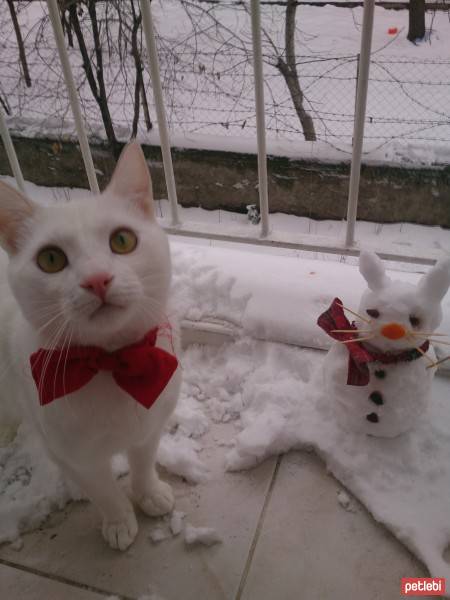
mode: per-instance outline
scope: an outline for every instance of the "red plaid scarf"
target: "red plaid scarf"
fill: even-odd
[[[355,340],[354,342],[346,343],[345,345],[349,353],[348,376],[347,381],[347,385],[362,386],[368,385],[370,378],[370,373],[367,365],[371,362],[378,362],[384,364],[390,364],[415,360],[423,355],[415,348],[397,352],[386,352],[386,353],[370,351],[365,348],[363,344]],[[329,309],[319,316],[317,323],[330,337],[339,341],[343,341],[352,340],[358,332],[354,322],[350,323],[344,313],[341,300],[335,297]],[[356,333],[342,333],[334,332],[335,329],[352,329]],[[427,352],[429,347],[428,339],[420,348],[423,352]]]

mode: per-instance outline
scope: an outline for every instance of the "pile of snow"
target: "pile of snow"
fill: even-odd
[[[163,517],[159,520],[158,524],[150,529],[148,537],[153,544],[158,544],[179,535],[184,531],[184,538],[185,544],[189,546],[194,545],[201,545],[210,546],[222,542],[222,538],[214,528],[201,526],[202,527],[196,527],[189,523],[184,524],[186,513],[179,511],[173,511],[171,514]]]
[[[215,529],[207,527],[195,527],[189,524],[187,524],[185,528],[185,541],[187,545],[202,544],[200,545],[211,546],[222,542],[222,539]]]
[[[222,538],[214,528],[202,526],[196,527],[189,523],[184,524],[186,513],[178,511],[174,511],[171,515],[163,517],[155,527],[151,528],[148,537],[153,544],[158,544],[179,535],[184,531],[184,541],[187,546],[200,545],[211,546],[222,542]]]
[[[170,529],[173,536],[176,536],[180,534],[183,528],[183,520],[187,514],[181,511],[173,511],[170,518]]]

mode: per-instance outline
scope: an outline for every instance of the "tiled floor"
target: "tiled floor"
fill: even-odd
[[[203,453],[211,469],[211,480],[195,487],[174,480],[178,510],[187,512],[186,520],[192,524],[215,527],[223,538],[223,543],[212,547],[186,547],[181,535],[154,545],[147,536],[155,521],[144,517],[140,518],[140,533],[134,545],[124,554],[109,549],[100,536],[97,515],[88,503],[77,503],[54,515],[45,528],[24,537],[24,547],[18,552],[6,546],[0,547],[0,599],[5,600],[93,600],[115,595],[123,599],[136,599],[148,592],[150,586],[158,600],[351,600],[395,600],[400,598],[400,577],[405,576],[427,576],[423,566],[391,535],[373,520],[359,503],[353,499],[348,511],[337,502],[337,494],[342,488],[315,455],[305,452],[292,453],[276,460],[269,460],[254,470],[241,473],[224,473],[223,464],[224,448],[216,443],[219,438],[229,435],[226,427],[216,429]]]

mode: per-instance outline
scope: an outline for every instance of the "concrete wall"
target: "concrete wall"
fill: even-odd
[[[358,214],[359,219],[381,222],[397,222],[402,221],[450,227],[450,167],[443,169],[416,169],[364,166],[362,171],[360,200]],[[257,161],[254,155],[223,152],[173,149],[173,155],[179,202],[184,206],[200,206],[207,209],[219,208],[245,212],[246,205],[258,202],[257,183]],[[276,157],[270,157],[268,162],[270,210],[320,219],[344,219],[346,214],[349,168],[347,164],[322,164]],[[76,144],[45,139],[14,138],[14,143],[25,178],[37,184],[51,186],[88,187],[80,151]],[[145,146],[144,151],[150,165],[156,198],[167,197],[166,193],[161,155],[158,147]],[[99,172],[100,187],[105,187],[115,163],[105,145],[91,145],[95,165]],[[0,146],[0,174],[11,174],[3,146]]]

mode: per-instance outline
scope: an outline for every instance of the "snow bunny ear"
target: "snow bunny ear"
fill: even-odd
[[[152,185],[151,178],[143,152],[140,145],[137,141],[133,140],[125,146],[121,154],[110,182],[108,186],[107,191],[124,200],[132,201],[150,218],[154,218],[154,209]]]
[[[18,245],[19,231],[24,221],[33,216],[36,209],[35,205],[22,194],[14,188],[4,182],[0,182],[0,245],[7,253],[12,254],[17,251]]]
[[[446,294],[450,286],[450,258],[445,258],[439,260],[433,268],[427,273],[423,275],[419,283],[419,289],[421,293],[433,299],[440,301]]]
[[[361,250],[359,262],[359,269],[366,281],[370,289],[374,291],[378,290],[386,286],[390,279],[385,274],[385,268],[380,258],[374,253]]]

